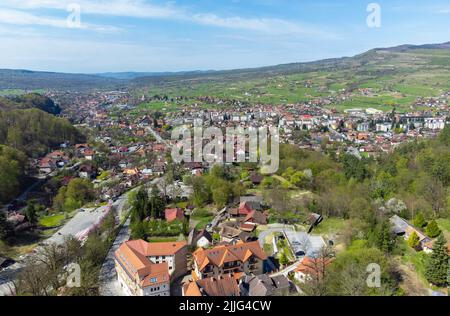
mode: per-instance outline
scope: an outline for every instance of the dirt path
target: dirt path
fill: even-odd
[[[400,285],[405,291],[407,296],[427,296],[431,295],[432,291],[426,286],[414,270],[414,267],[412,266],[399,263],[398,267],[403,279]]]

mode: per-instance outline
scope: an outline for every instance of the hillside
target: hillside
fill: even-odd
[[[59,90],[128,89],[135,90],[137,95],[145,94],[150,97],[154,95],[182,96],[193,100],[200,96],[210,96],[231,99],[251,103],[281,104],[311,101],[320,98],[332,97],[328,107],[342,110],[354,107],[368,108],[373,107],[383,110],[390,110],[394,104],[399,109],[407,109],[419,97],[437,96],[450,90],[450,42],[441,44],[405,45],[389,48],[377,48],[356,56],[330,59],[304,63],[294,63],[258,68],[230,70],[226,71],[193,71],[173,73],[137,72],[107,73],[94,75],[53,73],[49,72],[37,72],[22,70],[0,70],[0,91],[7,89],[55,89]],[[344,100],[337,101],[343,92],[354,94]],[[357,94],[358,89],[370,89],[364,94]]]
[[[195,76],[177,76],[158,78],[154,77],[138,78],[133,81],[138,93],[150,95],[165,95],[169,97],[182,96],[194,99],[200,96],[211,96],[216,98],[231,99],[249,103],[281,104],[303,102],[328,98],[327,107],[343,110],[356,107],[363,108],[371,107],[386,111],[392,110],[393,106],[400,110],[407,110],[418,97],[436,97],[450,90],[450,43],[416,46],[406,45],[391,48],[378,48],[356,56],[305,63],[289,64],[263,68],[217,72]],[[153,107],[152,103],[145,106]]]
[[[123,84],[122,80],[111,78],[107,78],[99,76],[82,74],[54,73],[56,72],[43,72],[24,70],[18,70],[0,69],[0,90],[11,89],[21,89],[28,90],[37,89],[78,90],[78,91],[83,90],[113,88],[119,87]]]
[[[73,144],[84,139],[80,132],[65,119],[59,118],[37,109],[0,111],[0,144],[6,145],[18,150],[25,152],[29,157],[38,157],[46,153],[49,149],[57,146],[64,141],[69,141]]]
[[[27,94],[9,98],[0,97],[0,110],[11,110],[30,109],[34,108],[39,109],[48,113],[56,115],[61,113],[61,108],[53,102],[50,98],[38,94],[32,93],[34,94]]]

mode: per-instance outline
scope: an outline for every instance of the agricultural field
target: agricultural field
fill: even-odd
[[[375,50],[350,58],[344,58],[336,61],[333,67],[325,66],[320,62],[308,64],[297,64],[276,66],[273,71],[255,70],[251,74],[238,71],[232,75],[228,74],[176,80],[170,80],[164,83],[152,84],[138,90],[142,94],[149,96],[166,95],[171,99],[181,95],[187,99],[182,102],[153,102],[140,104],[140,108],[169,111],[179,108],[183,104],[190,105],[198,102],[197,98],[206,96],[224,100],[232,100],[250,104],[271,104],[280,105],[307,102],[326,98],[331,101],[326,103],[327,108],[342,111],[353,108],[372,108],[388,112],[395,108],[400,112],[409,111],[417,97],[436,97],[450,90],[450,51],[437,49],[410,49],[404,52],[386,49],[384,50]],[[371,90],[368,94],[362,94],[361,89]]]

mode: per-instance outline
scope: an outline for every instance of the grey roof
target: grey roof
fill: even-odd
[[[265,274],[257,276],[249,276],[245,277],[244,282],[245,285],[244,288],[248,288],[248,296],[272,296],[277,294],[283,290],[288,290],[290,286],[289,281],[286,277],[282,275],[275,277],[270,277]]]
[[[394,227],[393,228],[394,232],[397,234],[405,233],[406,228],[410,226],[411,226],[407,221],[396,215],[395,215],[390,218],[390,222],[392,223]]]

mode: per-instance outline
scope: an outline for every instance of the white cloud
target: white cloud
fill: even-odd
[[[0,23],[4,24],[23,25],[34,25],[47,26],[59,28],[68,28],[70,27],[66,19],[65,19],[35,15],[27,12],[16,10],[4,9],[0,9]],[[79,27],[81,29],[88,29],[98,31],[115,31],[119,29],[111,26],[105,26],[93,24],[85,23],[81,23]]]
[[[81,9],[81,14],[89,14],[111,16],[130,17],[148,19],[168,19],[189,22],[202,25],[233,29],[238,29],[271,34],[313,35],[324,38],[335,38],[338,36],[330,32],[321,31],[315,27],[308,27],[288,20],[267,18],[251,18],[236,16],[228,17],[224,17],[211,13],[206,13],[190,14],[183,9],[177,8],[172,4],[162,5],[151,4],[142,0],[45,0],[2,0],[2,5],[13,7],[16,9],[50,9],[65,10],[70,3],[76,3],[80,5]]]
[[[193,21],[200,24],[211,26],[221,27],[233,29],[239,29],[255,31],[271,34],[300,35],[312,35],[331,38],[336,37],[336,35],[309,27],[304,26],[294,22],[279,19],[257,18],[245,18],[237,16],[224,18],[213,14],[197,14],[192,17]]]
[[[2,5],[12,7],[18,9],[49,9],[66,10],[69,4],[75,3],[80,5],[82,14],[92,14],[101,15],[120,16],[144,18],[165,18],[177,16],[180,13],[170,5],[160,6],[147,3],[141,0],[58,0],[2,0]]]

